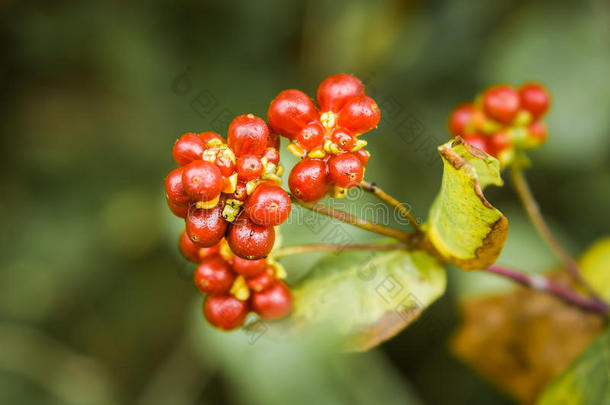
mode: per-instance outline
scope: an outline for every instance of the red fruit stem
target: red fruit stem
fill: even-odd
[[[403,243],[383,244],[377,244],[371,243],[369,244],[309,244],[283,247],[271,252],[271,256],[275,259],[288,256],[312,252],[332,251],[355,250],[387,251],[392,250],[399,250],[406,249],[407,245]]]
[[[572,290],[556,283],[541,275],[530,275],[522,273],[497,265],[493,265],[482,271],[505,277],[526,287],[552,295],[562,300],[567,303],[575,306],[583,310],[601,314],[607,317],[610,316],[610,306],[598,300],[584,297]]]
[[[521,167],[517,165],[512,165],[512,183],[529,217],[539,234],[542,238],[558,257],[562,260],[567,271],[572,276],[573,280],[583,286],[589,295],[601,303],[602,301],[594,290],[586,281],[583,277],[579,266],[571,256],[563,249],[550,230],[543,217],[538,204],[533,195],[524,175]]]

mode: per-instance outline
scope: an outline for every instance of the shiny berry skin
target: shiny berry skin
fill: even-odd
[[[178,243],[179,250],[186,259],[193,262],[199,262],[201,258],[199,252],[201,248],[194,244],[184,229],[180,235]]]
[[[261,183],[256,188],[246,201],[244,205],[244,211],[253,222],[260,225],[277,226],[284,222],[289,216],[291,208],[291,202],[289,194],[280,187],[269,183]]]
[[[325,130],[322,124],[318,121],[313,121],[301,129],[301,130],[297,135],[295,139],[302,146],[309,150],[321,145],[325,134]]]
[[[530,112],[535,120],[545,114],[548,109],[550,102],[550,96],[546,89],[541,85],[537,83],[526,83],[521,87],[519,92],[522,108]]]
[[[248,314],[249,310],[247,302],[241,301],[230,295],[224,295],[220,296],[207,296],[203,306],[203,312],[205,317],[211,325],[223,330],[233,330],[242,325]]]
[[[536,121],[528,126],[528,131],[530,136],[535,139],[537,144],[543,143],[546,139],[548,134],[548,130],[546,124],[541,121]]]
[[[276,165],[279,163],[280,157],[278,149],[277,149],[273,147],[268,147],[263,153],[264,154],[261,156],[261,160],[262,158],[266,158],[269,163],[272,163]]]
[[[349,99],[365,95],[364,87],[360,80],[353,76],[348,74],[337,74],[328,77],[321,82],[317,90],[316,97],[320,110],[324,112],[329,111],[338,112]]]
[[[487,152],[488,148],[487,141],[487,136],[478,134],[474,134],[472,135],[465,136],[464,135],[463,140],[467,142],[471,145],[485,152]]]
[[[191,198],[186,192],[183,186],[182,178],[184,169],[182,167],[178,167],[169,172],[170,173],[166,176],[164,184],[167,198],[177,205],[185,205]]]
[[[329,175],[330,181],[340,187],[347,188],[351,188],[357,186],[362,180],[364,172],[362,162],[355,156],[351,153],[341,153],[343,154],[333,155],[328,162]]]
[[[268,320],[273,320],[282,318],[286,316],[291,312],[292,304],[292,295],[288,287],[282,281],[278,281],[270,287],[261,292],[252,294],[250,301],[251,308],[255,312],[262,318]]]
[[[486,147],[487,145],[487,153],[497,158],[502,151],[510,147],[511,143],[508,133],[505,131],[500,131],[487,138]]]
[[[214,199],[220,194],[223,184],[222,174],[216,165],[207,161],[200,160],[196,160],[185,166],[182,176],[182,183],[187,194],[200,201],[208,201]]]
[[[499,85],[486,90],[483,96],[483,106],[486,114],[487,114],[493,119],[503,124],[509,124],[513,119],[517,113],[520,107],[520,99],[519,94],[511,85]]]
[[[260,160],[257,156],[251,155],[245,155],[240,157],[237,161],[236,169],[240,180],[248,181],[260,177],[263,171],[263,166]]]
[[[211,247],[219,243],[226,233],[227,227],[227,223],[222,216],[222,209],[220,204],[213,209],[190,209],[186,217],[186,232],[194,243],[201,247]]]
[[[220,254],[220,244],[218,244],[211,247],[201,248],[199,248],[199,261],[209,257],[215,256]]]
[[[173,146],[172,155],[175,161],[181,166],[186,165],[195,160],[201,159],[202,154],[205,149],[205,144],[199,136],[193,133],[186,133],[180,137]]]
[[[245,201],[248,197],[247,190],[245,182],[240,182],[236,184],[236,189],[234,193],[234,198],[240,201]]]
[[[230,157],[222,156],[217,156],[216,161],[215,159],[214,163],[219,169],[222,175],[226,178],[230,177],[234,172],[235,166],[235,162],[234,164]]]
[[[193,275],[194,285],[203,293],[213,295],[219,295],[228,293],[236,277],[227,262],[221,256],[212,256],[201,261],[201,262],[197,267]]]
[[[237,116],[231,123],[228,130],[227,143],[237,157],[248,154],[260,156],[267,147],[267,141],[269,134],[269,129],[263,120],[251,114]]]
[[[459,105],[451,112],[448,124],[449,128],[451,134],[455,136],[460,135],[464,135],[464,132],[467,126],[472,122],[474,106],[470,103],[466,103]]]
[[[180,218],[185,218],[189,210],[189,205],[187,204],[183,205],[174,203],[173,201],[168,198],[167,201],[168,206],[174,215],[175,215]]]
[[[331,141],[336,145],[343,151],[349,151],[354,145],[355,140],[353,135],[346,130],[342,128],[335,128],[332,133],[331,137]]]
[[[267,264],[265,259],[261,259],[253,260],[244,259],[238,256],[234,256],[231,263],[234,271],[239,274],[247,278],[256,276],[260,274],[267,268]]]
[[[249,289],[254,292],[261,292],[274,284],[275,280],[275,270],[271,267],[265,267],[264,271],[255,276],[246,279],[246,283]]]
[[[242,258],[252,260],[265,258],[269,254],[273,247],[275,240],[275,231],[273,227],[256,224],[244,215],[240,215],[234,222],[229,229],[227,236],[227,241],[234,254]]]
[[[298,162],[291,171],[288,179],[289,187],[293,195],[298,199],[305,202],[313,202],[322,199],[327,193],[330,186],[330,182],[327,173],[327,165],[324,160],[307,158]]]
[[[356,135],[365,133],[377,127],[381,116],[379,108],[375,101],[371,98],[367,96],[363,96],[350,99],[342,108],[338,115],[337,126],[344,128]]]
[[[225,143],[224,139],[217,133],[215,132],[209,131],[208,131],[198,134],[198,136],[203,142],[206,146],[208,142],[214,139],[221,141],[223,143]]]
[[[318,113],[312,102],[306,94],[298,90],[291,89],[280,92],[276,98],[272,101],[268,110],[268,118],[269,124],[274,131],[291,139],[292,139],[309,123],[318,119]]]
[[[367,151],[363,149],[361,149],[352,153],[362,162],[363,166],[366,166],[368,163],[370,157],[370,153]]]

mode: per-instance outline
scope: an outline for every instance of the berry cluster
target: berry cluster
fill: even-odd
[[[291,141],[287,149],[302,160],[291,170],[289,178],[289,187],[293,195],[300,200],[307,202],[319,201],[329,192],[335,197],[344,197],[348,189],[358,186],[363,177],[370,154],[362,148],[368,143],[357,137],[376,128],[380,118],[380,111],[374,100],[366,95],[363,84],[356,77],[346,74],[337,74],[327,78],[319,85],[316,96],[319,110],[305,93],[294,89],[282,91],[271,103],[268,112],[268,121],[273,130]]]
[[[285,271],[279,264],[267,259],[247,260],[233,254],[226,240],[222,239],[218,244],[204,249],[194,243],[184,230],[180,236],[179,241],[179,248],[184,257],[198,264],[194,273],[193,278],[196,287],[203,293],[207,295],[203,305],[203,313],[206,318],[213,326],[225,330],[232,330],[241,326],[250,311],[254,312],[263,319],[270,320],[282,318],[290,313],[292,305],[292,295],[287,285],[282,280],[285,276]]]
[[[273,247],[275,239],[274,227],[285,221],[290,213],[291,203],[289,194],[280,187],[282,168],[279,164],[279,137],[271,133],[262,119],[249,114],[236,117],[230,125],[226,143],[220,135],[214,132],[186,133],[177,140],[173,148],[173,158],[181,166],[169,172],[165,180],[165,187],[168,204],[173,213],[185,220],[187,233],[191,241],[200,248],[214,247],[225,237],[233,253],[245,259],[260,259],[266,257]]]
[[[547,126],[542,120],[550,105],[550,96],[546,89],[539,83],[524,83],[518,90],[510,85],[499,85],[489,88],[475,98],[475,102],[469,102],[458,105],[450,115],[448,124],[450,132],[453,136],[460,136],[469,143],[495,157],[504,165],[510,162],[514,155],[515,149],[527,149],[537,147],[545,141],[547,136]]]

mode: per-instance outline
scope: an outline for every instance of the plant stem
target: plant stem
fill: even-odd
[[[386,203],[397,210],[403,217],[409,221],[413,228],[416,233],[421,234],[422,232],[417,222],[410,212],[403,204],[393,197],[385,192],[374,183],[371,183],[363,180],[359,185],[359,187],[368,192],[372,193],[382,201]]]
[[[299,254],[312,252],[329,251],[358,250],[364,250],[381,251],[406,249],[407,245],[403,243],[395,243],[391,244],[312,244],[289,246],[277,249],[270,254],[274,259]]]
[[[599,297],[593,289],[582,276],[579,266],[561,246],[555,238],[543,217],[520,166],[513,164],[511,173],[514,187],[529,217],[539,234],[547,244],[563,262],[566,269],[573,279],[584,287],[588,294],[600,301]]]
[[[404,232],[382,225],[368,221],[358,217],[353,216],[340,210],[335,209],[325,205],[317,203],[306,203],[293,198],[293,202],[303,207],[312,211],[341,221],[369,231],[381,235],[387,236],[406,243],[407,245],[412,245],[411,234]]]
[[[497,265],[492,265],[483,271],[501,276],[509,279],[522,285],[554,296],[562,300],[567,303],[574,305],[586,311],[597,313],[607,316],[610,314],[610,306],[596,299],[589,299],[584,297],[572,290],[556,283],[541,275],[530,275],[522,273]]]

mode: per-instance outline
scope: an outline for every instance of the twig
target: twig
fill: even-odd
[[[311,244],[291,246],[280,248],[272,252],[271,256],[275,259],[288,256],[299,254],[312,252],[327,251],[359,250],[373,250],[377,251],[396,250],[406,249],[407,245],[403,243],[395,243],[391,244]]]
[[[609,316],[610,306],[598,300],[586,298],[572,290],[555,283],[544,276],[538,275],[531,276],[527,274],[522,273],[497,265],[493,265],[482,271],[502,276],[522,285],[554,296],[562,300],[567,303],[574,305],[584,310]]]
[[[413,216],[407,208],[399,201],[378,187],[375,183],[371,183],[363,180],[359,185],[360,188],[364,190],[373,194],[381,200],[397,210],[405,219],[407,219],[417,234],[421,234],[422,232],[417,222]]]

